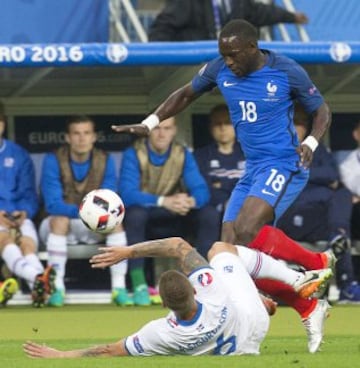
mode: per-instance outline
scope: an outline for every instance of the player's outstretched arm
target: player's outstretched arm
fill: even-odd
[[[313,159],[313,152],[317,149],[318,143],[324,135],[331,123],[331,115],[330,110],[327,104],[323,103],[313,114],[313,120],[312,129],[310,135],[305,138],[298,148],[298,152],[300,156],[300,165],[306,168],[310,167],[311,163]]]
[[[112,129],[116,132],[121,133],[130,133],[135,134],[140,136],[144,136],[148,135],[151,130],[158,125],[162,121],[176,115],[182,111],[201,95],[196,93],[195,93],[190,82],[182,87],[175,91],[151,114],[146,118],[139,124],[125,125],[112,125]]]
[[[39,344],[31,341],[27,341],[23,346],[23,350],[28,357],[35,358],[68,358],[91,357],[108,357],[125,356],[129,355],[125,347],[125,340],[123,339],[115,343],[108,344],[90,347],[84,349],[63,351],[52,348],[44,344]]]
[[[93,268],[104,268],[130,258],[157,257],[166,257],[178,259],[182,271],[186,274],[190,274],[193,270],[204,266],[208,266],[208,263],[190,244],[180,237],[168,238],[142,242],[126,247],[104,247],[100,248],[101,253],[94,256],[89,260]]]

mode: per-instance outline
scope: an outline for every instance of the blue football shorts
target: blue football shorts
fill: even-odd
[[[244,175],[235,186],[228,202],[223,218],[223,222],[231,222],[235,220],[243,205],[246,198],[250,196],[260,198],[267,202],[274,210],[274,224],[295,200],[304,188],[309,178],[309,170],[287,162],[271,162],[254,165],[248,165]]]

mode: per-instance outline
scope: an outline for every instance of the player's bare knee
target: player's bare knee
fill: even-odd
[[[231,244],[225,242],[219,241],[218,241],[214,243],[208,252],[207,256],[209,261],[215,256],[220,253],[227,252],[234,253],[234,251],[235,247]]]
[[[223,223],[221,235],[221,240],[225,242],[227,242],[233,244],[235,243],[235,238],[234,223],[232,222],[225,222],[227,223]]]
[[[111,233],[119,233],[124,231],[124,228],[122,224],[117,224]]]
[[[20,245],[21,250],[24,255],[31,254],[35,253],[37,249],[37,246],[34,240],[31,238],[27,236],[24,236],[20,238],[19,247]]]
[[[59,235],[67,235],[69,231],[70,225],[70,218],[63,216],[52,216],[50,220],[50,228],[52,233]]]
[[[235,224],[235,229],[234,227],[236,238],[236,244],[241,245],[246,245],[255,239],[256,236],[259,230],[258,226],[254,224],[248,223],[240,223],[240,222]]]

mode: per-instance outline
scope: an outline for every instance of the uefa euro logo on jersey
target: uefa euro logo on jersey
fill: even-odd
[[[206,286],[211,284],[213,280],[213,278],[211,274],[207,272],[204,273],[199,275],[198,277],[198,281],[202,286]]]

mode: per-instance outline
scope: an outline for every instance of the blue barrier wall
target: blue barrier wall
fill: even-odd
[[[359,25],[360,13],[360,0],[354,0],[292,0],[297,11],[301,11],[307,14],[310,22],[304,26],[312,41],[324,41],[328,40],[337,41],[360,41],[360,29]],[[299,36],[294,25],[286,25],[292,40],[299,40]],[[275,39],[281,39],[278,31],[275,26],[274,33]],[[276,4],[283,7],[283,0],[276,0]]]
[[[109,21],[108,0],[1,0],[0,21],[0,43],[18,44],[21,43],[51,43],[82,42],[107,42],[109,39]]]
[[[217,41],[207,41],[205,42],[180,42],[114,44],[93,43],[85,44],[38,44],[0,45],[0,66],[12,67],[27,66],[33,67],[48,66],[95,66],[104,65],[109,66],[114,65],[193,65],[202,63],[210,60],[218,55]],[[295,42],[290,43],[278,42],[261,42],[260,46],[286,55],[301,63],[320,63],[324,64],[335,63],[360,63],[360,42],[311,42],[307,43]]]

